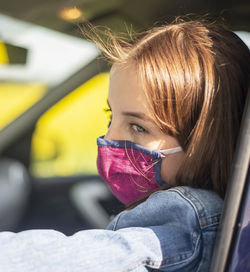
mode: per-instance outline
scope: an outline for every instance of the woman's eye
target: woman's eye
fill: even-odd
[[[141,133],[146,133],[147,132],[142,126],[135,124],[131,124],[132,129],[136,132]]]

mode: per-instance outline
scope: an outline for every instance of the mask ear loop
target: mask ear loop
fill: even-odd
[[[133,149],[131,150],[133,158],[131,158],[128,152],[127,146],[125,140],[125,151],[128,158],[133,167],[148,181],[150,182],[150,179],[145,175],[144,171],[141,171],[135,164],[132,159],[134,159],[135,162],[136,160],[133,151]],[[180,146],[178,147],[172,148],[164,150],[159,150],[161,157],[163,158],[167,155],[176,153],[184,150]],[[141,192],[146,192],[144,187],[136,182],[131,175],[131,179],[132,177],[134,183],[139,187]],[[155,161],[150,165],[148,167],[146,171],[150,170],[156,164],[160,161],[158,160],[156,161]],[[146,161],[143,156],[144,161]],[[143,188],[144,190],[142,190]]]
[[[162,157],[166,157],[166,155],[174,154],[179,152],[183,151],[182,147],[181,146],[177,146],[179,147],[176,147],[164,150],[160,150],[160,153]]]

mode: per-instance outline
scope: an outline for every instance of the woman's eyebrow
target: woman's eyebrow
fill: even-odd
[[[145,114],[141,112],[122,112],[122,115],[126,116],[133,117],[146,121],[148,121],[154,123],[153,119],[152,119]]]

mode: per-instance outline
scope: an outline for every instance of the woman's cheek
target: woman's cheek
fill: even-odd
[[[168,155],[162,160],[161,170],[161,174],[162,180],[166,182],[169,185],[175,186],[175,178],[178,171],[183,161],[185,154],[184,152],[179,152],[179,153]]]

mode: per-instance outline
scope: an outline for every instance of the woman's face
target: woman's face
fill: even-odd
[[[148,109],[147,100],[145,95],[137,72],[133,64],[121,65],[116,64],[112,67],[110,75],[110,84],[108,101],[112,114],[112,118],[111,123],[105,138],[111,140],[127,140],[148,148],[149,150],[162,149],[166,149],[180,146],[176,138],[165,134],[159,129],[151,117]],[[161,174],[163,180],[173,185],[174,178],[184,156],[184,152],[179,152],[174,154],[166,156],[162,161]]]

